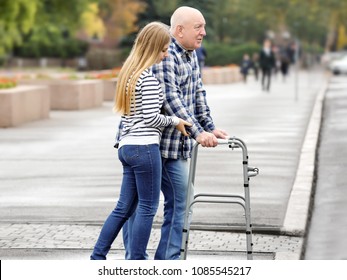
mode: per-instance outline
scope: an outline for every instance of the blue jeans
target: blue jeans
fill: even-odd
[[[121,147],[118,151],[119,158],[123,166],[123,177],[119,199],[116,207],[107,218],[103,226],[90,259],[98,259],[105,260],[113,242],[126,221],[137,209],[137,214],[133,222],[131,235],[132,241],[129,259],[139,260],[140,259],[146,259],[146,250],[152,227],[153,219],[157,211],[159,202],[161,178],[162,173],[161,166],[161,158],[158,144],[150,145],[126,145]]]
[[[176,260],[180,258],[180,252],[182,240],[182,235],[184,220],[186,201],[186,196],[188,177],[188,161],[183,159],[168,159],[162,158],[162,178],[161,187],[164,197],[164,218],[161,230],[161,238],[154,257],[157,260]],[[125,225],[123,228],[123,239],[126,252],[126,259],[130,255],[133,247],[133,238],[131,234],[132,220],[137,218],[138,212],[136,210],[136,215],[134,214]]]

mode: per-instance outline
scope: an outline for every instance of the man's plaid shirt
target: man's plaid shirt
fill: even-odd
[[[168,115],[174,115],[193,124],[193,127],[186,129],[192,137],[185,137],[174,127],[168,127],[164,129],[162,136],[160,148],[162,157],[173,159],[183,158],[185,159],[190,158],[192,147],[195,138],[203,131],[212,132],[215,128],[206,99],[206,92],[203,87],[197,57],[195,51],[186,51],[173,37],[169,47],[169,57],[165,58],[160,64],[156,64],[152,66],[152,72],[158,79],[162,86],[165,95],[163,107],[164,113]]]

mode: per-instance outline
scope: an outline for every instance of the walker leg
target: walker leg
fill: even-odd
[[[196,167],[198,148],[198,143],[197,143],[193,146],[189,169],[189,173],[187,185],[186,198],[186,205],[184,222],[182,235],[181,252],[180,258],[181,260],[185,260],[187,256],[188,238],[189,236],[190,224],[192,216],[192,209],[190,206],[192,202],[194,194],[194,185],[195,179]]]

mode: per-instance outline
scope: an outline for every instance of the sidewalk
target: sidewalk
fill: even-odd
[[[121,166],[112,147],[117,119],[111,112],[112,103],[106,101],[101,109],[81,111],[52,111],[50,119],[0,131],[0,190],[2,194],[0,201],[0,259],[88,259],[103,222],[116,203],[121,177]],[[315,148],[320,124],[320,115],[326,77],[320,71],[300,72],[297,84],[293,72],[284,83],[281,77],[274,78],[271,93],[261,91],[260,84],[250,77],[248,84],[206,85],[209,103],[216,126],[227,130],[230,135],[241,138],[246,142],[250,158],[249,164],[260,168],[260,174],[250,180],[254,252],[254,259],[300,259],[313,177]],[[245,233],[241,232],[244,222],[243,212],[238,207],[210,206],[202,205],[194,208],[192,229],[190,233],[188,259],[246,259]],[[226,190],[231,193],[242,193],[242,160],[237,151],[227,152],[221,147],[213,149],[200,149],[195,186],[202,192],[212,190],[218,192]],[[159,239],[162,210],[160,206],[148,250],[151,257]],[[117,237],[109,259],[123,259],[121,238]]]

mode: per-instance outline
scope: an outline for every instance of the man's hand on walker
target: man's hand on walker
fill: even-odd
[[[202,145],[204,147],[213,147],[217,146],[218,142],[217,143],[217,138],[214,134],[209,132],[204,131],[198,135],[196,139],[196,141]]]
[[[223,139],[228,139],[229,137],[229,136],[226,131],[220,129],[216,129],[211,132],[215,135],[216,138]]]

